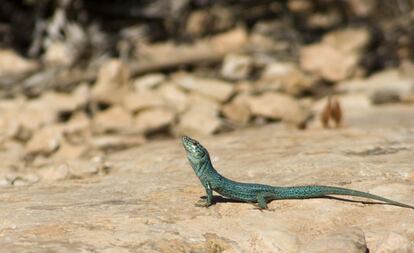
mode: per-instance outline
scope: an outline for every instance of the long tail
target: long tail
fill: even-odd
[[[321,197],[331,195],[342,195],[363,197],[380,201],[393,205],[408,208],[414,209],[414,206],[406,204],[376,195],[365,192],[349,189],[338,187],[330,186],[310,185],[308,186],[286,187],[276,187],[275,190],[278,195],[281,199],[298,198],[304,198]]]

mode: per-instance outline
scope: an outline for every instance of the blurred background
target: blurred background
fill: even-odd
[[[414,0],[352,0],[346,1],[324,0],[297,0],[281,1],[253,0],[234,1],[194,0],[113,1],[103,0],[2,0],[0,8],[0,185],[22,185],[44,180],[57,180],[69,177],[77,178],[107,172],[110,166],[104,162],[104,154],[144,144],[153,140],[173,138],[182,134],[201,136],[220,134],[245,128],[279,123],[305,131],[312,128],[330,128],[352,126],[352,115],[388,104],[414,104]],[[64,165],[49,166],[64,160]]]

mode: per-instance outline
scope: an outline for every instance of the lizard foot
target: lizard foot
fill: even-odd
[[[208,201],[204,199],[201,199],[197,201],[194,205],[198,207],[204,207],[208,208],[211,204],[212,203],[208,203]]]

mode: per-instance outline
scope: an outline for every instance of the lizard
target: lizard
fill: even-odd
[[[387,204],[393,205],[401,207],[414,209],[414,206],[406,204],[366,192],[333,186],[319,185],[291,186],[283,187],[273,186],[262,184],[237,182],[227,178],[218,173],[212,164],[209,153],[206,148],[202,146],[199,142],[187,136],[182,136],[182,143],[186,151],[187,157],[191,166],[205,189],[207,195],[205,200],[203,199],[196,203],[196,206],[203,207],[210,207],[213,203],[213,191],[214,191],[225,197],[238,201],[256,203],[260,209],[268,209],[267,203],[273,200],[284,199],[304,199],[322,197],[333,195],[356,196],[381,201]]]

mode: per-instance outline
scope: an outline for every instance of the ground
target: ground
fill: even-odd
[[[346,198],[354,201],[327,198],[303,200],[286,200],[274,201],[269,204],[269,210],[261,211],[251,204],[233,202],[216,196],[216,204],[208,208],[195,207],[194,203],[205,194],[197,178],[186,160],[185,154],[179,139],[149,143],[137,148],[113,154],[106,158],[114,168],[113,173],[90,178],[68,180],[17,187],[2,188],[0,192],[0,243],[3,252],[250,252],[324,252],[318,250],[326,241],[343,249],[336,252],[365,252],[366,248],[373,252],[396,252],[392,251],[377,251],[388,246],[390,240],[401,240],[413,251],[414,229],[414,210],[392,206],[360,202],[358,198]],[[394,105],[376,107],[365,112],[353,113],[341,129],[328,129],[316,128],[303,131],[279,124],[233,132],[213,137],[199,138],[200,142],[209,150],[214,165],[220,173],[235,180],[285,186],[290,185],[319,184],[332,185],[367,191],[410,204],[414,204],[414,112],[412,106]]]

